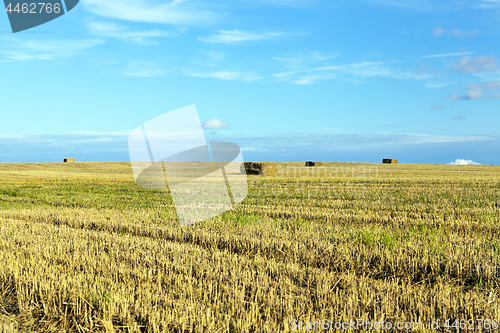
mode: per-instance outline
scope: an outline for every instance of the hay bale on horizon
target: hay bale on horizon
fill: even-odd
[[[64,163],[73,163],[75,162],[75,158],[65,158],[64,161]]]
[[[388,164],[398,164],[398,160],[396,159],[383,159],[383,163]]]
[[[318,167],[323,165],[323,163],[322,162],[312,161],[306,161],[305,164],[305,166],[312,167]]]
[[[241,166],[240,170],[242,174],[246,173],[248,175],[255,175],[274,176],[278,171],[277,163],[273,162],[244,162]]]

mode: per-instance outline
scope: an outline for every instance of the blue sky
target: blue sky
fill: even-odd
[[[74,10],[50,23],[12,35],[6,12],[0,15],[0,115],[0,162],[55,162],[71,156],[81,161],[128,161],[127,136],[133,129],[148,120],[169,111],[195,103],[208,141],[229,141],[241,145],[245,160],[379,162],[384,158],[396,158],[405,163],[427,163],[446,164],[461,158],[483,164],[500,164],[500,68],[500,0],[443,1],[405,0],[341,0],[335,1],[303,0],[175,1],[137,0],[82,0]]]

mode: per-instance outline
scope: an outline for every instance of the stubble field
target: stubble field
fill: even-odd
[[[50,332],[286,332],[302,323],[330,320],[341,323],[359,319],[374,322],[427,322],[439,320],[441,332],[447,319],[500,320],[500,166],[399,165],[327,163],[313,175],[298,163],[279,163],[282,172],[272,177],[248,176],[249,195],[237,208],[212,219],[184,228],[180,227],[168,191],[141,189],[135,185],[129,163],[37,164],[0,164],[0,316],[4,322],[15,322],[21,331]]]

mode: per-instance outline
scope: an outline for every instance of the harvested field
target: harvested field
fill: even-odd
[[[417,322],[440,321],[442,330],[445,319],[500,319],[500,166],[389,165],[377,164],[324,163],[325,173],[305,176],[288,171],[305,167],[303,163],[277,164],[279,178],[249,175],[249,195],[237,208],[212,219],[184,228],[179,227],[169,190],[144,190],[134,184],[130,163],[22,164],[0,164],[0,314],[16,322],[21,331],[52,332],[68,331],[97,332],[290,332],[291,321],[313,322],[327,319],[340,322],[359,319],[389,322]]]

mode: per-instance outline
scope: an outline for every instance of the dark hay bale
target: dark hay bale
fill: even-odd
[[[75,162],[75,158],[65,158],[64,161],[64,163],[70,163]]]
[[[271,162],[243,162],[245,163],[241,165],[241,174],[245,173],[248,175],[255,175],[274,176],[278,171],[277,163]]]
[[[383,163],[390,164],[398,164],[398,160],[396,159],[383,159]]]
[[[323,165],[323,163],[322,162],[312,161],[306,161],[305,164],[305,166],[312,167],[316,167],[314,166],[318,167]]]

